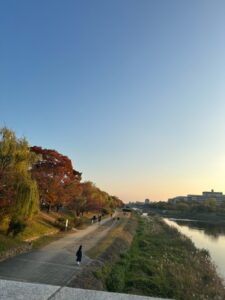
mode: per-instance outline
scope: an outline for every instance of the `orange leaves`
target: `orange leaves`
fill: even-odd
[[[54,206],[58,207],[61,206],[66,206],[73,210],[75,210],[77,214],[85,210],[101,211],[105,209],[111,210],[119,206],[123,203],[120,199],[111,196],[105,192],[100,190],[95,184],[89,181],[87,182],[81,183],[81,173],[73,169],[73,167],[70,159],[54,150],[44,149],[40,147],[31,147],[31,150],[39,156],[39,160],[32,166],[32,173],[33,177],[38,183],[41,204],[46,204],[51,207]]]
[[[69,200],[68,190],[67,187],[72,185],[78,186],[81,179],[81,174],[73,169],[71,161],[68,157],[62,155],[54,150],[44,149],[34,146],[36,147],[31,147],[31,151],[32,151],[39,155],[39,160],[33,165],[32,170],[32,174],[38,183],[40,196],[41,196],[41,203],[46,203],[49,205],[65,205]]]

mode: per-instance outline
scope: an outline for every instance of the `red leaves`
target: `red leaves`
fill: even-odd
[[[121,205],[122,201],[115,197],[111,196],[97,187],[91,182],[80,183],[81,179],[81,173],[73,169],[72,164],[70,159],[54,150],[43,149],[37,146],[29,148],[39,156],[39,160],[32,166],[32,175],[38,184],[41,204],[49,205],[49,207],[54,206],[60,207],[61,206],[66,206],[74,210],[79,214],[80,211],[87,210],[100,211],[106,208],[113,209]]]
[[[65,204],[68,200],[68,194],[65,188],[72,183],[78,186],[81,179],[81,174],[73,169],[71,161],[68,157],[62,155],[54,150],[44,149],[35,146],[30,148],[32,152],[34,152],[39,155],[39,160],[33,165],[32,170],[32,174],[38,183],[40,196],[41,196],[41,203],[46,203],[50,205],[61,205]]]

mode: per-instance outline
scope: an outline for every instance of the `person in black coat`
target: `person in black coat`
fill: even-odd
[[[77,259],[76,260],[78,265],[79,265],[82,259],[82,246],[81,244],[78,250],[77,249],[76,255]]]

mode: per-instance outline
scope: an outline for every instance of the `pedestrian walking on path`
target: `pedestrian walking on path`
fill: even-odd
[[[78,250],[77,250],[76,254],[77,260],[76,258],[77,264],[78,266],[81,262],[82,258],[82,246],[81,244]]]
[[[100,214],[98,217],[98,219],[99,225],[101,222],[101,218],[102,218]]]
[[[91,220],[93,225],[93,222],[94,224],[97,218],[95,215],[94,215]]]

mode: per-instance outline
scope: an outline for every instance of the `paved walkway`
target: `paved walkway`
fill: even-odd
[[[56,286],[36,284],[17,282],[12,281],[0,280],[0,299],[3,300],[65,300],[125,300],[162,300],[161,298],[149,297],[144,297],[140,296],[123,294],[115,293],[111,293],[99,291],[87,290],[78,289]]]
[[[4,279],[29,282],[50,284],[53,285],[65,285],[79,272],[83,265],[88,263],[90,260],[87,256],[83,255],[83,260],[81,266],[77,266],[75,260],[75,252],[81,243],[83,246],[84,252],[91,248],[102,239],[115,224],[111,219],[104,219],[99,226],[99,224],[94,224],[83,230],[79,230],[51,243],[48,245],[38,250],[22,254],[4,261],[0,263],[0,279]]]

